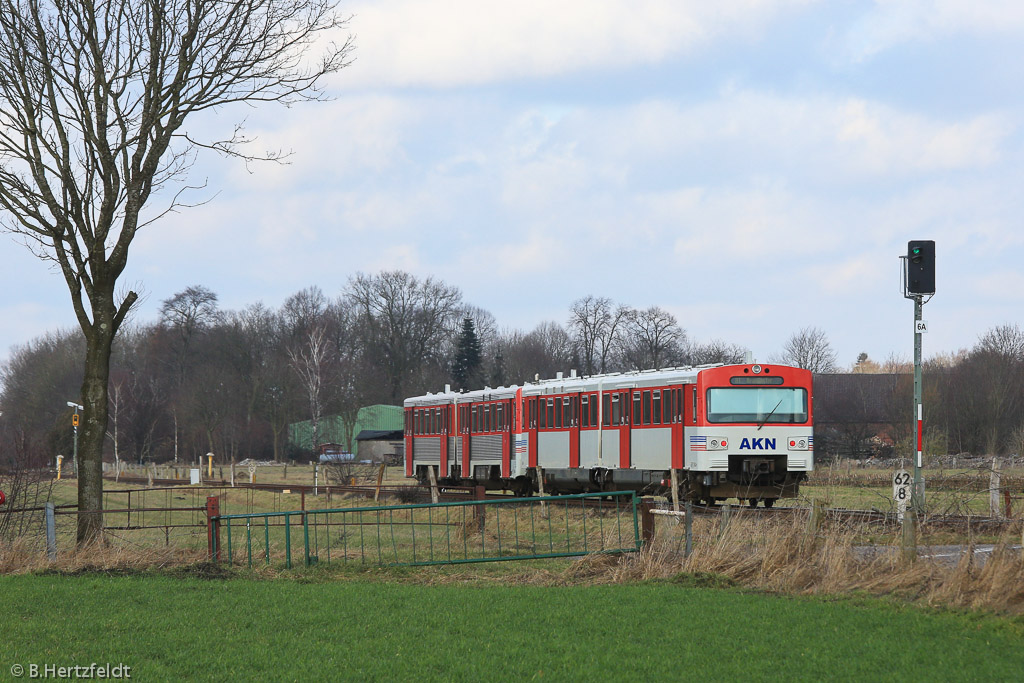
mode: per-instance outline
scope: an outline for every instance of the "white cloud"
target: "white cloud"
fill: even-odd
[[[253,154],[265,150],[280,151],[290,155],[283,164],[259,163],[248,167],[240,163],[230,164],[230,179],[241,188],[263,190],[280,189],[284,186],[304,187],[325,177],[335,179],[348,175],[363,176],[367,173],[391,172],[409,161],[403,136],[420,123],[421,109],[415,100],[381,96],[351,96],[327,103],[317,103],[290,110],[288,116],[263,121],[246,132],[257,140],[251,144]]]
[[[1002,113],[992,113],[955,121],[942,120],[862,98],[817,96],[801,98],[754,90],[726,90],[716,99],[688,107],[665,101],[650,101],[612,110],[583,113],[576,122],[586,135],[629,169],[652,159],[674,154],[689,160],[695,154],[730,161],[734,168],[767,169],[818,175],[824,170],[837,180],[869,179],[986,166],[1000,159],[1005,141],[1016,128],[1014,121]]]
[[[848,30],[846,36],[846,48],[851,58],[857,61],[867,59],[894,46],[905,43],[929,41],[956,34],[1011,34],[1024,28],[1024,4],[1017,0],[876,0],[874,7]]]
[[[357,37],[356,63],[337,80],[341,87],[410,85],[440,87],[487,83],[511,79],[546,77],[587,69],[604,68],[622,69],[629,66],[656,63],[668,57],[694,49],[728,33],[756,31],[787,8],[807,4],[810,0],[744,0],[722,3],[693,0],[523,0],[513,3],[483,2],[476,0],[382,0],[348,7],[354,14],[351,28]]]

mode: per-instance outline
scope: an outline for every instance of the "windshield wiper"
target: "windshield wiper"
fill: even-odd
[[[759,431],[766,423],[774,413],[776,409],[780,406],[784,399],[780,399],[780,400],[772,410],[765,417],[763,421],[758,425],[757,430]]]

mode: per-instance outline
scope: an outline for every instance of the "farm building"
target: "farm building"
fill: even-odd
[[[361,460],[380,460],[386,455],[395,453],[394,447],[389,445],[387,435],[398,432],[394,440],[400,444],[403,427],[403,409],[397,406],[379,404],[364,407],[359,410],[354,422],[350,427],[340,415],[324,416],[319,422],[318,437],[319,443],[337,443]],[[312,424],[309,420],[290,424],[288,429],[289,448],[308,454],[312,452]],[[375,439],[369,433],[365,439],[357,439],[363,432],[376,433]]]

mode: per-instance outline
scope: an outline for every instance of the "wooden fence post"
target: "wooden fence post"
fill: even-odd
[[[653,512],[653,500],[649,498],[642,498],[640,504],[641,526],[641,536],[642,544],[647,544],[653,541],[655,536],[655,524]]]
[[[474,505],[474,512],[475,527],[482,535],[484,531],[486,520],[486,505]],[[482,501],[486,499],[486,490],[484,486],[476,486],[474,489],[474,499]]]
[[[438,491],[437,478],[434,471],[434,467],[431,465],[427,465],[431,497],[431,501],[434,505],[439,503],[439,495]]]
[[[720,523],[718,537],[720,541],[723,538],[729,526],[731,515],[731,506],[728,502],[722,505]]]
[[[207,502],[206,509],[208,524],[208,549],[209,559],[214,562],[220,562],[221,557],[220,542],[220,521],[214,517],[219,517],[219,498],[216,496],[207,496]]]
[[[916,561],[917,557],[916,526],[916,510],[912,508],[905,512],[902,522],[902,530],[901,541],[903,557],[905,561],[911,562]]]
[[[376,481],[376,485],[374,495],[374,501],[378,502],[385,472],[386,466],[385,464],[381,464],[378,470]]]
[[[687,499],[685,503],[685,546],[684,557],[689,558],[692,553],[693,532],[692,527],[692,520],[693,510],[692,501]]]
[[[823,506],[822,501],[818,499],[814,499],[812,502],[812,507],[806,530],[806,534],[808,537],[812,537],[816,535],[820,527],[823,516]]]
[[[536,469],[536,473],[538,485],[538,492],[541,499],[540,503],[541,513],[544,518],[548,518],[548,512],[546,504],[543,500],[546,495],[544,483],[543,469],[538,465]]]

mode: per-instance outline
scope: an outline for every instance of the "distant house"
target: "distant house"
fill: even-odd
[[[403,407],[378,404],[364,407],[360,409],[350,431],[341,417],[336,415],[322,417],[319,423],[318,435],[320,444],[337,444],[344,451],[353,453],[358,460],[376,460],[376,451],[387,449],[379,446],[364,446],[365,441],[357,441],[358,435],[366,430],[387,432],[402,431],[404,427]],[[309,454],[312,450],[312,423],[308,420],[290,424],[288,428],[289,445],[294,449],[300,449]],[[350,435],[353,443],[347,443]]]

